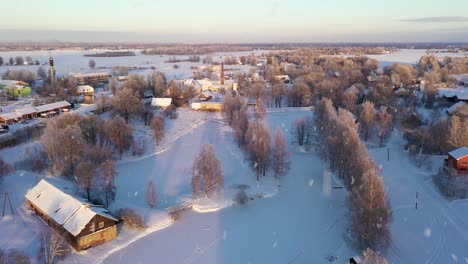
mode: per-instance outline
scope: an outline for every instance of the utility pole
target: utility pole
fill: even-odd
[[[418,192],[416,192],[415,208],[418,209],[418,200],[419,196],[418,198]]]
[[[4,205],[2,215],[3,218],[5,215],[6,203],[7,199],[8,199],[10,207],[11,213],[13,216],[14,214],[14,213],[12,205],[10,196],[8,192],[5,192],[4,199]]]

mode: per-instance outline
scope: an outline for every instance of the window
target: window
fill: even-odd
[[[95,224],[96,223],[92,222],[89,228],[90,232],[94,232],[95,230]]]
[[[98,228],[100,229],[104,227],[104,223],[102,220],[100,223],[99,221]]]

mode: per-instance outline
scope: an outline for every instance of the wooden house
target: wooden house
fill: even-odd
[[[455,170],[460,174],[464,174],[468,173],[468,147],[462,147],[448,153],[447,166]]]
[[[44,179],[26,193],[26,201],[27,207],[64,238],[72,246],[77,250],[83,250],[103,243],[114,239],[117,235],[117,224],[118,220],[113,216],[104,208],[93,205],[82,199],[77,198],[72,195],[73,186],[62,181],[56,179],[44,180]]]

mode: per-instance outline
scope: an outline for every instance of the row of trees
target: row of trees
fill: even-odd
[[[48,120],[41,143],[44,151],[52,165],[54,170],[60,174],[70,177],[85,193],[88,200],[103,203],[107,206],[115,197],[115,193],[114,178],[117,174],[114,167],[112,151],[120,155],[125,151],[129,149],[132,143],[132,130],[121,117],[116,116],[111,120],[107,121],[101,119],[95,115],[83,117],[78,115],[66,115],[58,118]]]
[[[27,66],[28,65],[38,65],[40,64],[38,60],[33,60],[30,56],[26,56],[24,59],[22,56],[10,57],[8,61],[4,61],[3,57],[0,56],[0,66],[5,65],[15,66],[16,65],[24,65],[26,61]]]
[[[390,244],[390,235],[389,226],[391,218],[391,208],[385,193],[383,183],[376,165],[370,158],[365,145],[360,140],[358,133],[358,127],[352,114],[344,109],[335,110],[330,99],[323,99],[318,102],[315,121],[318,132],[318,140],[324,147],[322,153],[324,158],[329,162],[331,170],[335,172],[343,181],[348,191],[348,203],[350,214],[350,220],[349,227],[351,239],[358,248],[363,249],[370,248],[375,251],[387,249]]]
[[[275,177],[278,177],[287,174],[289,167],[289,155],[284,137],[280,129],[276,129],[273,142],[270,135],[270,131],[263,121],[263,119],[266,113],[263,107],[261,100],[257,100],[257,105],[255,111],[255,120],[251,120],[247,106],[238,93],[234,96],[229,93],[225,96],[224,109],[224,113],[226,120],[233,130],[235,139],[240,147],[245,151],[252,167],[256,172],[257,180],[259,180],[261,175],[265,176],[266,172],[271,168]]]

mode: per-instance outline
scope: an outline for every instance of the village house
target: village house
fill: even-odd
[[[117,226],[118,220],[113,216],[104,208],[93,205],[84,200],[76,198],[72,194],[73,187],[63,181],[56,179],[45,180],[43,179],[34,187],[28,191],[25,197],[27,207],[64,238],[72,246],[77,250],[83,250],[117,238]]]
[[[446,161],[446,166],[450,168],[455,170],[458,174],[464,174],[468,173],[468,147],[462,147],[448,153],[448,158],[444,161]]]
[[[107,73],[103,72],[99,72],[101,73],[87,73],[83,74],[83,73],[76,74],[72,74],[73,77],[76,78],[78,84],[81,85],[93,84],[102,83],[106,83],[108,82],[111,75]]]
[[[7,125],[15,123],[20,121],[24,119],[29,119],[39,117],[37,116],[44,117],[50,117],[56,115],[58,115],[59,111],[66,111],[71,108],[71,104],[66,101],[62,101],[53,103],[39,106],[35,107],[31,106],[25,106],[14,110],[10,112],[0,113],[0,124]]]
[[[11,97],[16,97],[14,98],[31,96],[32,92],[31,87],[29,87],[29,84],[21,81],[11,80],[0,80],[0,91],[2,91],[8,94],[9,92]],[[9,91],[8,93],[6,92]]]
[[[172,98],[153,98],[152,97],[151,106],[158,108],[166,109],[168,107],[172,104]]]

